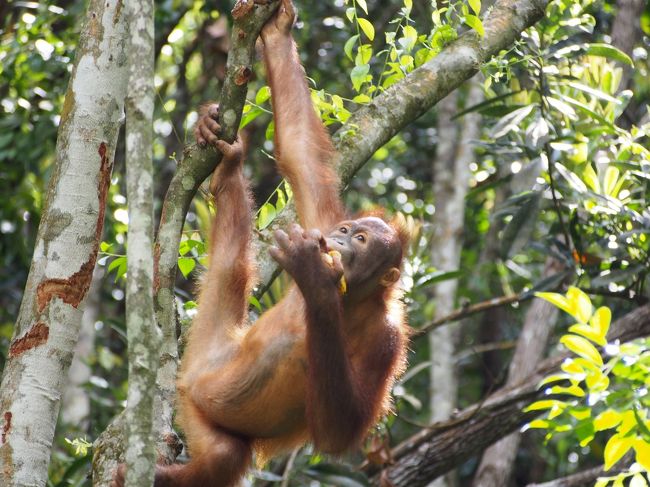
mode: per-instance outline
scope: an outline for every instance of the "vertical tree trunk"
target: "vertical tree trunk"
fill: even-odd
[[[128,266],[126,292],[126,315],[128,343],[129,373],[129,384],[126,413],[126,486],[139,487],[153,484],[156,459],[155,444],[156,435],[153,430],[153,399],[155,394],[160,335],[154,319],[153,290],[153,172],[152,154],[154,94],[154,37],[153,0],[131,0],[128,4],[130,42],[129,47],[129,78],[126,102],[126,159],[127,195],[129,214],[127,257]]]
[[[47,481],[47,470],[61,396],[79,333],[85,297],[91,282],[103,227],[106,195],[109,186],[118,130],[121,122],[126,81],[125,26],[121,0],[90,0],[63,109],[56,148],[56,162],[49,185],[46,204],[40,224],[33,259],[0,388],[0,484],[4,486],[44,486]]]
[[[526,314],[523,328],[519,337],[514,355],[510,364],[506,386],[513,385],[523,380],[531,375],[544,355],[548,341],[558,316],[558,308],[546,301],[535,298],[530,306]],[[502,487],[507,486],[511,476],[521,436],[518,431],[503,438],[485,450],[478,470],[473,481],[472,487]],[[549,258],[546,263],[543,275],[547,277],[560,272],[561,264]]]
[[[441,101],[439,107],[437,155],[433,167],[436,210],[433,218],[434,232],[431,243],[431,255],[432,263],[438,270],[453,271],[459,267],[462,244],[462,236],[465,208],[465,201],[470,173],[469,166],[473,158],[472,140],[477,139],[479,135],[479,115],[474,113],[466,115],[460,122],[451,120],[458,110],[458,93],[454,92]],[[454,358],[459,324],[454,323],[434,330],[429,335],[431,362],[431,390],[430,405],[432,422],[448,419],[456,405],[457,383]],[[433,298],[436,304],[434,319],[447,315],[455,308],[457,280],[442,281],[434,287]],[[480,102],[482,95],[482,89],[479,83],[473,80],[466,100],[467,107]],[[440,478],[433,482],[432,486],[440,487],[452,484],[450,479]]]

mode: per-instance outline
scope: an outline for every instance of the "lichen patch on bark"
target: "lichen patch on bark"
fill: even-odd
[[[234,79],[235,85],[241,86],[247,83],[250,79],[252,75],[252,71],[248,66],[243,66],[238,69]]]
[[[85,296],[90,286],[99,248],[99,242],[102,234],[105,214],[106,200],[111,175],[112,165],[107,155],[107,144],[103,142],[99,145],[98,152],[100,159],[100,165],[97,190],[99,203],[98,214],[93,241],[93,246],[88,260],[81,265],[80,269],[68,278],[55,278],[45,280],[38,285],[37,292],[38,309],[41,313],[53,297],[58,297],[71,306],[77,308]]]
[[[24,352],[39,346],[47,342],[49,335],[49,328],[44,322],[38,322],[22,337],[13,341],[9,349],[9,357],[16,357]],[[7,423],[10,427],[11,413],[5,413],[5,421],[7,421],[7,414],[9,414],[9,420],[5,425],[5,431],[3,431],[3,440],[7,430]]]

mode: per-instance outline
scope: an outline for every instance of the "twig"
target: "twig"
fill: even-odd
[[[503,306],[517,302],[521,302],[533,298],[534,294],[526,292],[516,294],[503,296],[491,299],[471,305],[465,306],[418,329],[414,332],[413,337],[420,337],[450,321],[456,321],[465,317],[497,307]]]

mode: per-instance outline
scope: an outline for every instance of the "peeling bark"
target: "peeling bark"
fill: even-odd
[[[39,227],[33,259],[0,388],[0,427],[3,432],[0,445],[0,484],[7,486],[41,486],[47,483],[47,470],[61,396],[78,336],[85,299],[92,277],[103,227],[106,194],[109,185],[118,131],[121,122],[126,81],[125,24],[119,0],[90,0],[65,100],[57,139],[56,162],[47,193],[47,201]]]

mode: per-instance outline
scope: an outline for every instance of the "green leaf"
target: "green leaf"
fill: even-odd
[[[195,267],[196,263],[195,258],[188,257],[180,257],[178,260],[178,267],[181,272],[186,279]]]
[[[648,487],[648,484],[644,476],[640,473],[635,473],[632,477],[632,478],[629,484],[629,487]]]
[[[600,366],[604,364],[601,356],[598,351],[589,341],[582,337],[574,335],[564,335],[560,340],[560,342],[573,352],[591,362]]]
[[[583,181],[574,173],[568,169],[562,164],[557,162],[553,165],[557,170],[570,185],[573,189],[580,193],[584,193],[587,192],[587,188]]]
[[[367,63],[363,65],[355,66],[351,72],[350,76],[355,90],[358,91],[360,90],[362,84],[364,83],[369,72],[370,67]]]
[[[566,407],[566,403],[558,400],[541,400],[533,403],[527,407],[523,410],[524,412],[535,411],[541,410],[550,409],[554,407],[559,407],[563,408]]]
[[[606,58],[624,63],[630,66],[634,66],[632,59],[626,54],[622,51],[615,47],[609,44],[595,43],[587,45],[586,52],[588,55],[592,55]]]
[[[590,299],[587,294],[582,291],[578,288],[571,286],[567,292],[567,300],[572,304],[572,308],[576,310],[573,314],[580,323],[587,323],[590,318],[591,318],[593,309]]]
[[[650,444],[642,439],[643,438],[639,438],[634,442],[634,447],[636,454],[636,460],[646,471],[650,472]]]
[[[344,51],[346,55],[350,60],[354,60],[352,52],[354,46],[359,38],[359,34],[355,35],[354,35],[347,40],[344,46]]]
[[[522,121],[532,112],[535,107],[533,103],[514,110],[503,117],[495,124],[491,131],[491,138],[497,139],[505,135],[514,129],[518,129]]]
[[[259,105],[263,104],[264,103],[268,100],[270,99],[271,93],[269,86],[262,86],[258,91],[255,98],[255,103]]]
[[[614,194],[617,184],[620,173],[620,171],[614,166],[611,165],[606,168],[603,185],[603,189],[606,195],[611,196],[615,198],[618,195]]]
[[[573,120],[577,120],[577,115],[574,109],[567,103],[556,98],[550,97],[544,97],[550,106],[554,108],[558,111],[560,115],[566,115],[569,119]]]
[[[112,245],[104,241],[103,240],[100,244],[100,251],[103,252],[107,252],[110,248],[111,246]]]
[[[366,104],[371,102],[371,98],[368,95],[364,94],[359,94],[352,99],[353,102],[360,104]]]
[[[567,387],[557,386],[553,386],[550,390],[550,394],[567,394],[578,397],[583,397],[586,395],[583,389],[575,385]]]
[[[363,9],[366,14],[368,14],[368,9],[367,5],[366,0],[355,0],[357,5],[358,5]]]
[[[528,197],[523,200],[521,205],[506,226],[501,237],[500,248],[500,252],[503,259],[517,254],[529,241],[536,227],[540,210],[541,192],[529,192]]]
[[[250,297],[249,295],[249,304],[250,304],[255,307],[257,311],[261,312],[262,311],[262,307],[259,301],[256,297],[251,295]]]
[[[369,40],[372,41],[374,40],[375,32],[374,28],[371,22],[364,18],[357,18],[357,21],[360,27]]]
[[[481,21],[478,16],[472,15],[465,15],[465,23],[471,28],[478,33],[480,37],[484,37],[484,29],[483,25]]]
[[[547,301],[566,312],[572,315],[573,309],[570,303],[564,295],[558,293],[544,292],[536,292],[535,296],[539,298]]]
[[[469,5],[476,16],[480,15],[481,7],[481,0],[468,0]]]
[[[576,324],[569,327],[568,331],[575,334],[580,335],[597,344],[601,346],[606,345],[606,340],[601,335],[598,330],[588,325],[580,324]]]
[[[594,426],[597,431],[601,431],[612,428],[618,425],[622,421],[622,416],[619,412],[612,409],[607,409],[598,415],[594,420]]]
[[[569,380],[570,376],[566,374],[554,374],[545,378],[539,383],[538,388],[540,388],[545,385],[551,383],[560,381],[565,380]]]
[[[405,50],[409,51],[416,45],[418,35],[417,30],[413,27],[409,25],[403,27],[402,31],[404,35],[399,39],[399,43]]]
[[[604,470],[607,471],[622,458],[633,445],[634,437],[622,437],[617,434],[611,437],[605,446],[604,455]]]
[[[591,317],[590,322],[591,326],[596,329],[601,337],[605,340],[609,329],[611,321],[611,310],[607,307],[603,306],[598,308]]]
[[[350,22],[353,22],[355,17],[356,17],[356,10],[354,7],[350,7],[346,9],[346,15]]]
[[[259,230],[262,230],[268,226],[275,219],[276,215],[276,208],[272,204],[267,202],[260,208],[257,221]]]

